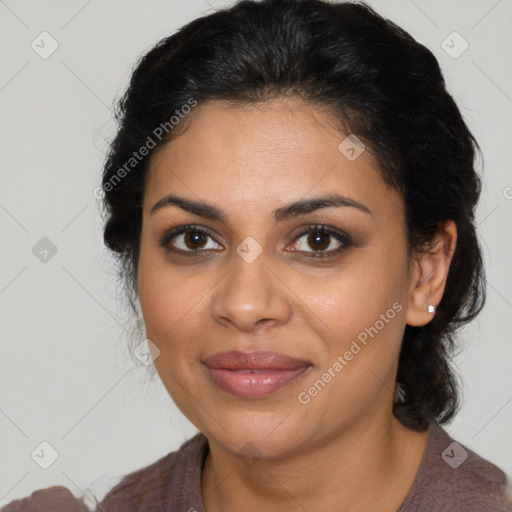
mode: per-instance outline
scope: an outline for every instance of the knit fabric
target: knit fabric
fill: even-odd
[[[512,500],[510,483],[503,471],[464,446],[455,442],[441,426],[433,422],[429,429],[426,449],[413,486],[397,512],[512,512]],[[201,473],[208,451],[208,442],[203,434],[199,433],[174,452],[170,453],[153,463],[127,475],[109,491],[102,501],[97,503],[96,512],[206,512],[203,503],[201,489]],[[65,487],[56,486],[34,492],[30,497],[12,502],[0,510],[0,512],[89,512],[84,502],[73,497]]]

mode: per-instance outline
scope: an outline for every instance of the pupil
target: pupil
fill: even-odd
[[[200,241],[202,240],[203,234],[198,232],[189,232],[185,234],[185,242],[188,247],[194,248],[201,247],[205,244],[205,240]]]
[[[329,246],[328,240],[329,236],[321,232],[318,232],[310,234],[308,241],[310,243],[312,243],[312,245],[316,245],[317,250],[318,249],[324,249]],[[322,239],[323,241],[325,243],[322,243]]]

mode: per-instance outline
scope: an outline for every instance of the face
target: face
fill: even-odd
[[[138,275],[139,298],[148,338],[160,351],[154,362],[160,378],[178,407],[199,430],[234,454],[251,442],[262,456],[275,457],[305,450],[350,428],[390,420],[394,384],[410,284],[402,197],[384,184],[370,151],[359,152],[326,114],[298,99],[278,99],[268,103],[239,107],[214,101],[197,106],[185,121],[185,130],[153,156],[146,182]],[[339,202],[310,203],[317,198],[344,198]],[[198,204],[172,201],[168,195]]]

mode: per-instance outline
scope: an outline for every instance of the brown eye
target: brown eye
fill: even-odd
[[[223,249],[223,247],[215,242],[212,235],[204,229],[194,228],[194,226],[183,226],[179,228],[171,230],[165,234],[160,243],[166,249],[172,252],[181,253],[197,254],[211,250],[216,250]]]
[[[197,231],[189,231],[184,234],[183,241],[186,247],[190,249],[194,249],[201,248],[206,244],[206,236],[204,233]]]
[[[297,237],[292,251],[305,253],[313,257],[326,257],[338,254],[347,248],[352,245],[350,238],[346,234],[328,229],[323,225],[314,225]]]
[[[330,235],[320,232],[318,232],[309,234],[307,238],[307,242],[309,246],[316,250],[323,250],[327,249],[330,243]]]

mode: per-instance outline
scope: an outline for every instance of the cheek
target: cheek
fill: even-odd
[[[162,351],[172,349],[174,353],[192,344],[190,338],[199,327],[199,320],[204,317],[208,299],[203,283],[200,288],[194,285],[193,280],[187,280],[180,276],[165,275],[159,277],[157,273],[147,273],[143,271],[140,273],[139,296],[141,309],[148,338],[154,340]],[[183,337],[188,332],[188,336]]]
[[[406,258],[397,253],[386,258],[384,250],[379,257],[374,254],[366,262],[364,257],[359,260],[358,265],[351,265],[341,269],[328,280],[323,280],[316,285],[304,287],[304,301],[309,307],[311,320],[321,328],[325,352],[321,365],[328,368],[341,356],[346,355],[348,373],[357,380],[367,377],[369,365],[377,373],[388,376],[393,370],[397,363],[405,322],[407,288]],[[322,322],[315,321],[318,317]]]
[[[324,282],[323,294],[317,287],[304,289],[309,294],[304,299],[310,307],[309,319],[320,328],[316,330],[320,343],[315,345],[315,351],[319,356],[319,367],[300,387],[299,403],[309,404],[316,410],[321,411],[325,421],[336,423],[341,416],[352,417],[380,407],[392,399],[392,392],[405,322],[405,309],[398,284],[402,278],[393,273],[395,279],[391,278],[391,273],[376,281],[377,273],[352,269],[345,274],[341,273],[334,279]]]
[[[313,281],[302,287],[301,297],[314,313],[321,317],[334,334],[354,334],[353,329],[362,329],[375,323],[396,301],[403,305],[404,293],[406,293],[406,281],[400,268],[393,269],[393,263],[381,267],[351,266],[334,274],[328,279],[321,279],[317,283]]]
[[[162,382],[180,410],[196,425],[197,415],[190,398],[190,393],[199,396],[199,390],[195,389],[195,379],[198,368],[195,339],[199,337],[200,329],[199,321],[206,316],[204,310],[208,297],[205,293],[204,280],[201,287],[201,280],[185,279],[181,272],[172,272],[169,267],[157,267],[149,264],[148,260],[140,259],[138,276],[139,298],[147,337],[157,346],[160,352],[154,363]]]
[[[147,337],[157,344],[163,355],[172,347],[173,354],[180,349],[179,342],[181,338],[178,334],[185,329],[190,329],[201,308],[204,308],[204,300],[200,300],[204,293],[204,282],[201,290],[197,289],[197,280],[187,279],[182,271],[174,270],[155,249],[148,248],[142,243],[137,277],[139,300]]]

